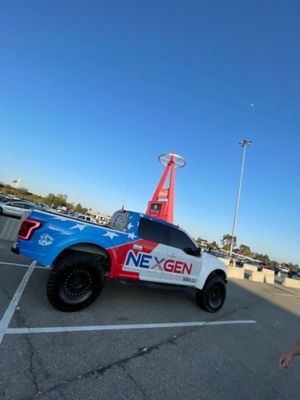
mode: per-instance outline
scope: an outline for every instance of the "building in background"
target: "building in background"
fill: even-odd
[[[100,212],[94,211],[90,209],[86,214],[86,215],[91,217],[94,221],[102,225],[104,225],[108,223],[111,217],[110,216]]]

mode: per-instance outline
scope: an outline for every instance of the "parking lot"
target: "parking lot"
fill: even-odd
[[[300,290],[251,282],[231,280],[228,284],[228,295],[224,307],[216,314],[209,314],[198,308],[193,298],[193,293],[186,290],[164,289],[127,285],[116,282],[108,282],[100,298],[88,308],[78,313],[63,313],[56,310],[48,303],[45,292],[48,271],[33,265],[29,268],[30,261],[9,251],[11,243],[2,241],[0,245],[0,399],[181,399],[185,397],[189,399],[299,399],[300,391],[298,381],[300,360],[295,360],[286,373],[278,369],[278,357],[299,338]]]

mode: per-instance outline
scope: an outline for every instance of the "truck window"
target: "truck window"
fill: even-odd
[[[197,251],[197,247],[188,235],[179,229],[151,220],[145,218],[141,218],[140,221],[138,233],[141,238],[152,241],[181,249],[188,254],[195,255]]]
[[[195,244],[187,234],[179,229],[177,229],[170,227],[169,230],[170,230],[169,243],[170,246],[182,249],[185,253],[192,255],[195,255],[197,250],[197,246]]]
[[[126,231],[127,229],[128,222],[129,218],[129,212],[117,211],[112,216],[107,226],[121,231]]]
[[[158,222],[150,220],[145,218],[141,218],[140,220],[138,232],[139,236],[146,240],[148,240],[159,243],[166,244],[167,244],[168,241],[167,236],[167,226]]]

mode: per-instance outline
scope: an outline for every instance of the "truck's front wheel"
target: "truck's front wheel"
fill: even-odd
[[[226,285],[224,281],[221,276],[213,276],[207,280],[202,290],[197,290],[196,295],[196,300],[199,306],[205,310],[212,313],[217,312],[222,306],[225,300],[226,296]]]
[[[103,287],[104,275],[102,264],[103,264],[101,257],[89,254],[74,252],[59,259],[54,265],[50,273],[47,286],[47,297],[51,304],[56,308],[62,311],[77,311],[87,307],[98,297]]]

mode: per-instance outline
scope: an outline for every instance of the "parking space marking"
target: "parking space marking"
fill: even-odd
[[[29,268],[31,264],[22,264],[16,263],[4,262],[0,262],[0,265],[14,266],[21,267]],[[50,268],[48,267],[36,266],[35,269],[40,269],[49,270]]]
[[[167,323],[134,324],[112,325],[79,326],[60,327],[20,328],[10,328],[6,329],[5,334],[29,334],[52,333],[77,332],[105,331],[122,330],[156,329],[169,328],[194,327],[226,325],[254,324],[258,323],[254,320],[229,320],[225,321],[201,321],[189,322]]]
[[[294,297],[300,297],[300,295],[292,294],[280,293],[276,293],[273,295],[279,296]]]
[[[37,262],[33,261],[30,265],[28,269],[18,287],[7,309],[6,310],[4,315],[0,322],[0,344],[1,344],[4,336],[12,318],[16,308],[23,293],[28,282],[35,267]]]
[[[17,266],[24,267],[28,267],[31,265],[29,264],[19,264],[17,263],[3,262],[1,260],[0,265],[4,265]]]

